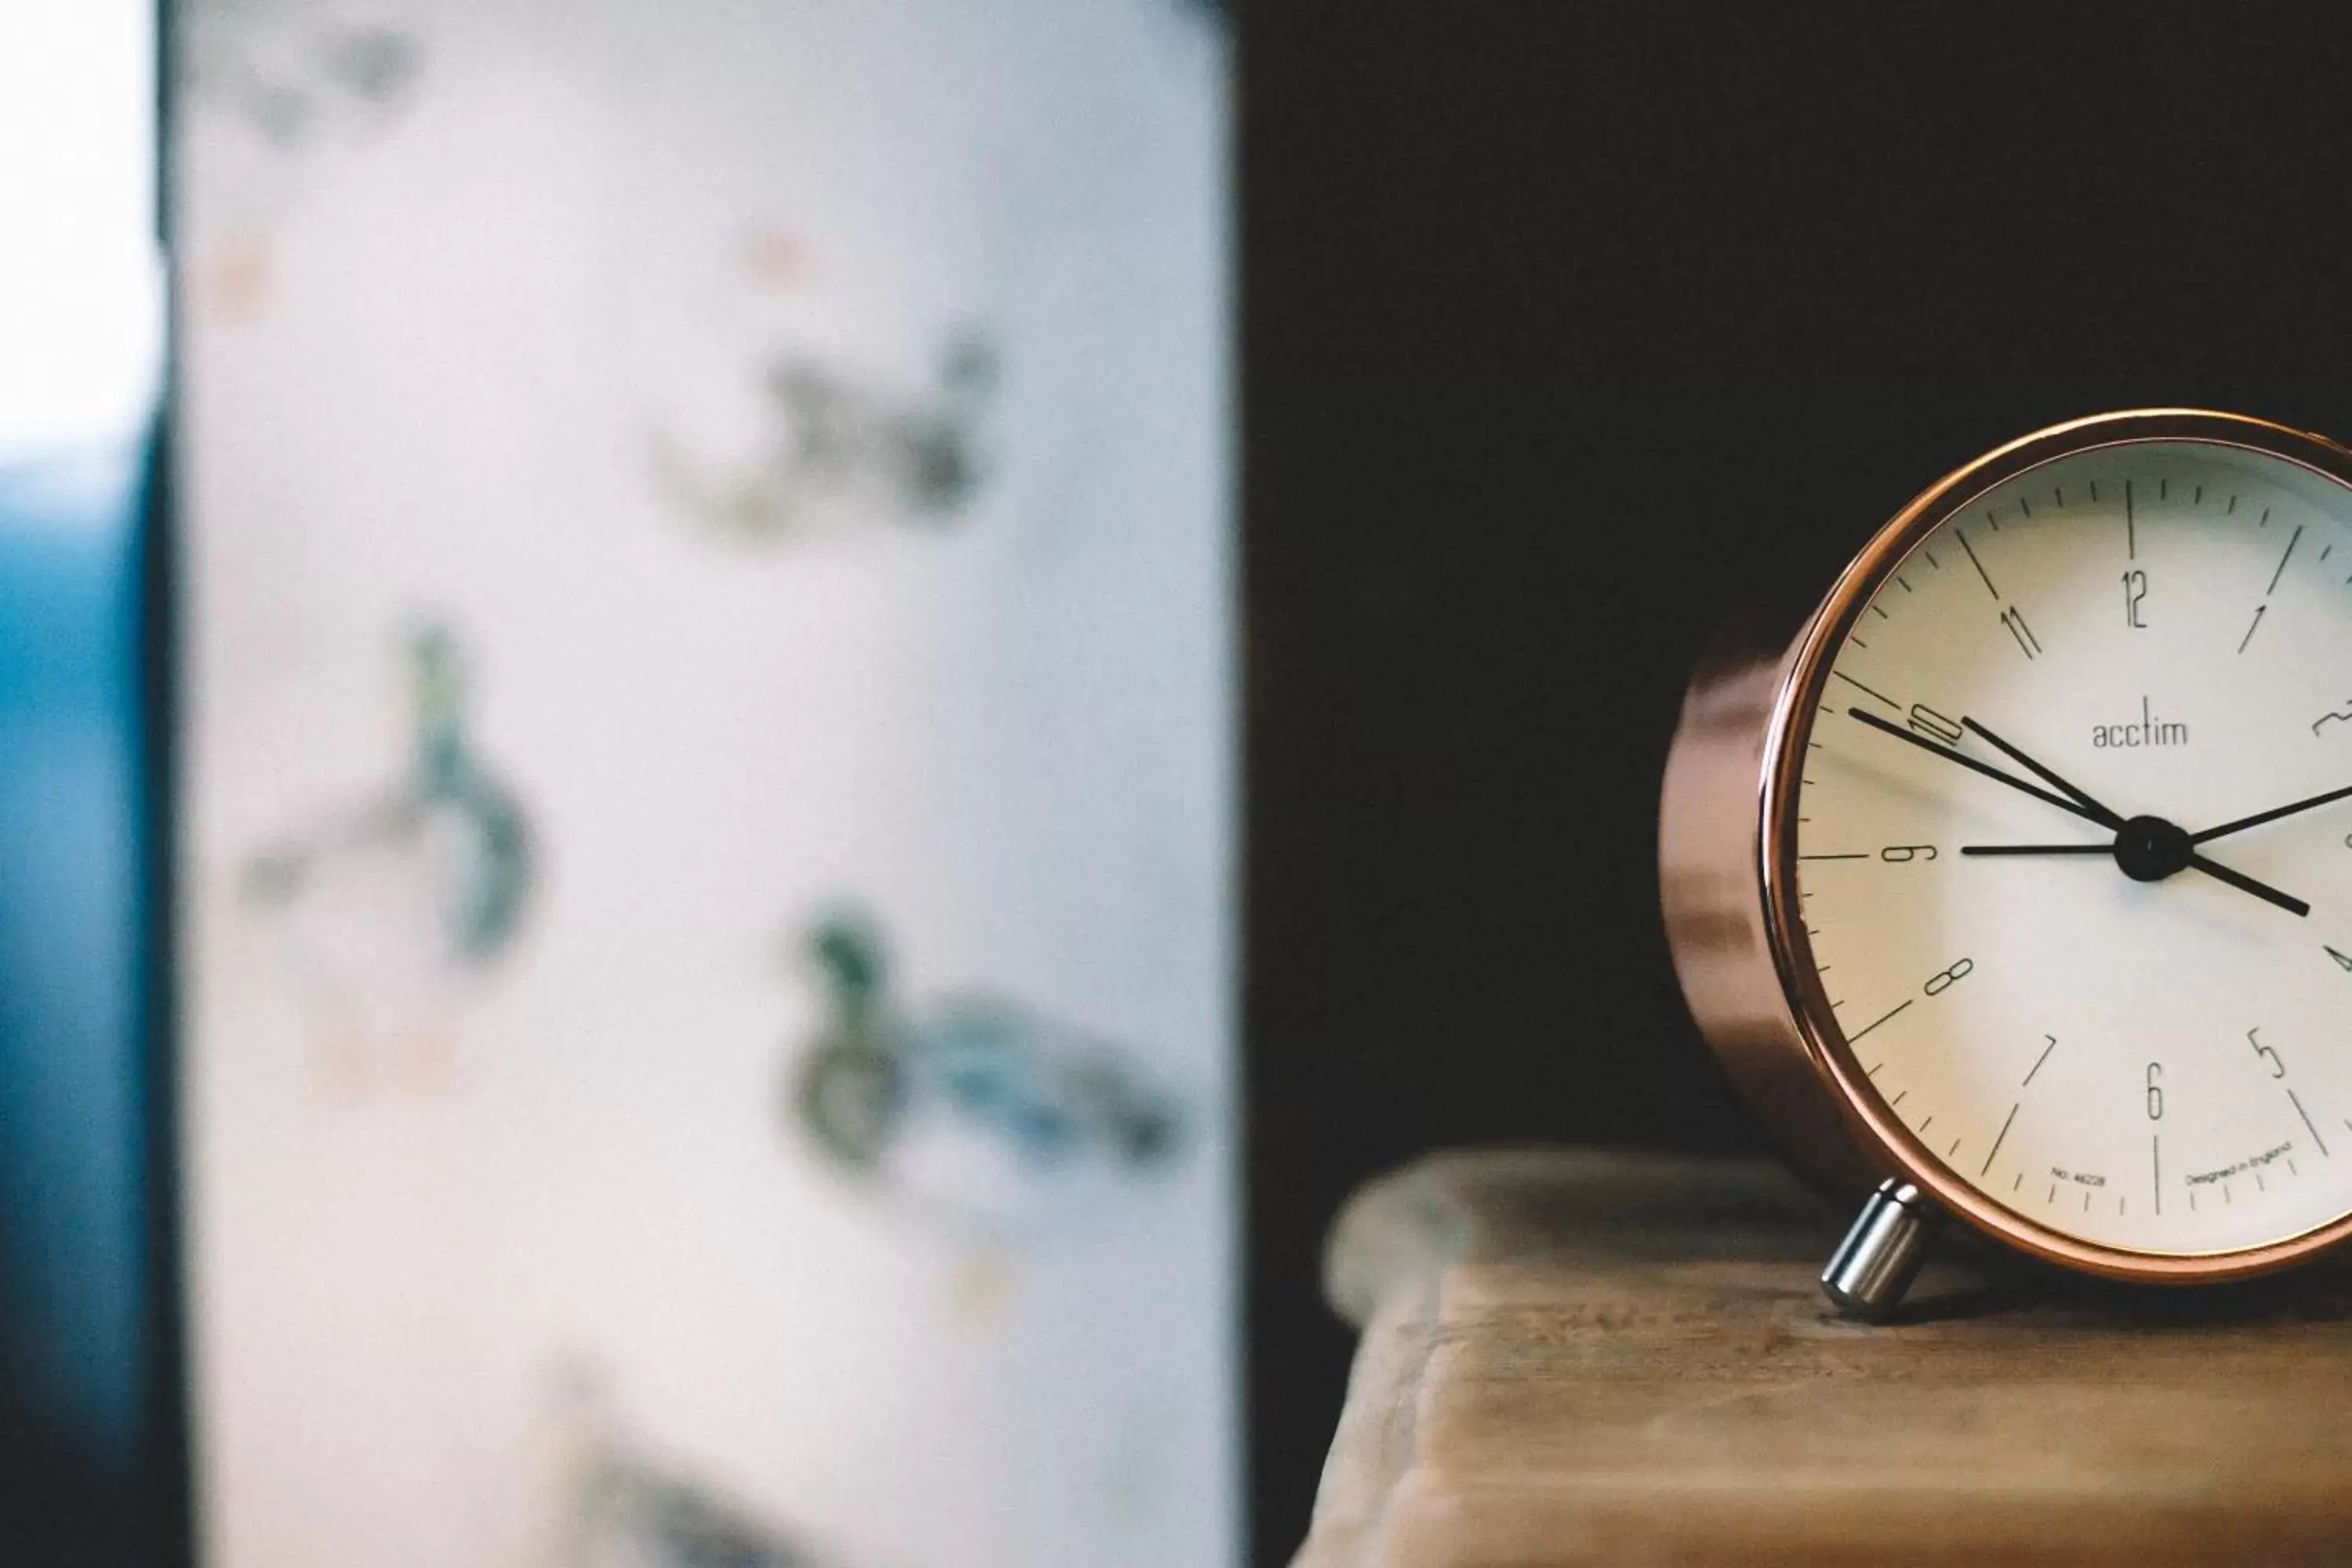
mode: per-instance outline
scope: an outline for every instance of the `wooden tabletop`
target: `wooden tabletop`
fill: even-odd
[[[1894,1325],[1870,1328],[1837,1318],[1822,1297],[1816,1275],[1845,1221],[1773,1166],[1552,1151],[1435,1156],[1360,1191],[1337,1223],[1326,1263],[1329,1298],[1363,1335],[1310,1535],[1293,1568],[1528,1568],[1554,1564],[2352,1563],[2352,1274],[2336,1268],[2221,1290],[2138,1290],[2084,1285],[1948,1243]]]

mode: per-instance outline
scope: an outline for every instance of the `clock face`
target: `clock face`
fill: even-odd
[[[2292,1239],[2352,1213],[2352,490],[2284,458],[2216,442],[2170,441],[2110,446],[2058,458],[1979,495],[1893,564],[1835,647],[1818,709],[1790,742],[1806,747],[1791,807],[1798,913],[1831,1016],[1882,1104],[1951,1175],[2018,1217],[2092,1245],[2145,1254],[2228,1254]]]

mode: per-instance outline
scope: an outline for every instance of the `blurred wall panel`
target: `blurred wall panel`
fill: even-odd
[[[376,4],[198,0],[184,16],[177,179],[186,337],[187,731],[183,863],[194,1331],[207,1560],[228,1568],[507,1564],[1226,1563],[1238,1552],[1230,1037],[1232,794],[1225,34],[1213,11],[1176,0]]]

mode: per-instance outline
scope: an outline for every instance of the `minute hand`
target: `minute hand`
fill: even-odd
[[[2191,844],[2200,844],[2352,796],[2352,785],[2331,791],[2210,828],[2191,837]]]
[[[2112,826],[2076,801],[2051,792],[1944,745],[1934,742],[1856,707],[1848,710],[1851,717],[1885,733],[2083,818],[2105,826]]]

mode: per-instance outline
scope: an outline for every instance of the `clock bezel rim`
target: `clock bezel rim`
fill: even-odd
[[[2284,1269],[2352,1238],[2352,1210],[2294,1236],[2242,1248],[2200,1252],[2159,1252],[2109,1246],[2062,1232],[2008,1208],[1945,1164],[1891,1110],[1871,1084],[1831,1007],[1798,910],[1796,817],[1802,782],[1802,756],[1822,707],[1833,660],[1878,589],[1929,534],[1993,489],[2049,463],[2090,451],[2168,441],[2239,447],[2305,468],[2352,493],[2352,449],[2321,436],[2254,416],[2193,408],[2164,407],[2119,411],[2071,420],[2022,436],[1953,470],[1900,509],[1857,553],[1799,635],[1774,693],[1765,738],[1757,848],[1767,945],[1801,1042],[1813,1067],[1872,1153],[1975,1228],[2039,1258],[2111,1278],[2158,1283],[2216,1283]]]

